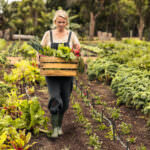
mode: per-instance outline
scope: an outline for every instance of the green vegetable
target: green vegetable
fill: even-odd
[[[27,43],[32,46],[36,51],[42,55],[49,56],[59,57],[65,59],[67,61],[76,59],[76,57],[69,47],[64,46],[64,44],[59,44],[58,49],[58,50],[48,47],[50,46],[43,47],[41,46],[39,41],[36,39],[32,40]]]

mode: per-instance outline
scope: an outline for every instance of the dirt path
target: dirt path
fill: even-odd
[[[40,136],[36,138],[37,137],[32,138],[32,141],[35,141],[39,143],[32,147],[32,150],[70,150],[86,150],[88,149],[87,142],[87,138],[85,134],[84,135],[84,130],[81,125],[75,122],[75,118],[73,110],[70,103],[70,106],[64,117],[63,126],[64,135],[63,135],[57,139],[52,139],[48,138],[45,134],[40,134]],[[50,114],[48,108],[47,110],[48,98],[47,90],[43,91],[45,92],[39,92],[39,91],[35,94],[39,97],[41,105],[45,112],[47,117],[50,117]],[[49,122],[48,126],[50,130],[51,128],[51,124]]]

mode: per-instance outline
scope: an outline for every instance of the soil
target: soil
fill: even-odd
[[[87,74],[79,75],[78,85],[82,81],[84,87],[88,87],[90,92],[89,93],[89,99],[92,99],[93,94],[100,97],[102,102],[105,102],[107,107],[116,108],[120,109],[120,117],[115,122],[117,134],[126,145],[127,137],[136,138],[135,143],[129,143],[130,150],[141,150],[137,149],[142,145],[148,150],[150,149],[150,132],[146,125],[148,117],[143,115],[140,111],[132,108],[129,108],[123,105],[119,107],[116,104],[117,97],[112,93],[110,86],[104,84],[97,81],[88,81]],[[63,128],[64,134],[57,139],[53,139],[49,138],[44,134],[40,133],[41,134],[37,137],[32,136],[32,141],[39,142],[33,146],[30,150],[64,150],[82,150],[95,149],[88,145],[89,140],[89,136],[85,135],[85,129],[80,123],[75,121],[75,113],[72,107],[71,101],[69,108],[64,117]],[[106,137],[107,132],[108,134],[108,129],[101,131],[97,129],[100,123],[99,123],[92,119],[89,111],[89,107],[86,106],[79,94],[74,90],[72,94],[77,102],[79,102],[83,112],[84,116],[91,122],[92,126],[94,132],[99,136],[100,142],[102,142],[101,150],[126,150],[127,148],[122,146],[120,142],[116,140],[114,141]],[[48,95],[47,86],[46,88],[41,90],[36,90],[36,94],[39,98],[41,105],[44,110],[47,117],[50,117],[50,114],[47,108],[48,100]],[[131,131],[129,135],[122,135],[119,129],[120,122],[124,122],[132,125]],[[100,113],[104,108],[104,115],[111,120],[108,112],[103,105],[94,105],[96,110]],[[51,129],[51,125],[49,121],[48,128]],[[108,127],[108,123],[104,120],[104,125],[105,123]]]

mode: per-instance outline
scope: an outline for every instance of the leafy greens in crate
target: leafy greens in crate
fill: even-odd
[[[58,49],[58,50],[51,48],[48,46],[42,47],[38,39],[39,38],[35,38],[35,39],[29,41],[28,44],[32,46],[36,51],[42,55],[49,56],[51,56],[63,58],[67,61],[69,60],[73,60],[77,58],[76,57],[72,51],[73,50],[68,47],[64,46],[64,44],[59,44]]]

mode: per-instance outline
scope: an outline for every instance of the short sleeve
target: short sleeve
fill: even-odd
[[[72,41],[73,45],[77,45],[76,44],[80,45],[80,43],[75,33],[73,31],[72,34]]]
[[[44,35],[41,41],[41,45],[44,46],[48,46],[48,44],[49,40],[48,42],[49,36],[49,31],[46,31],[44,34]]]

